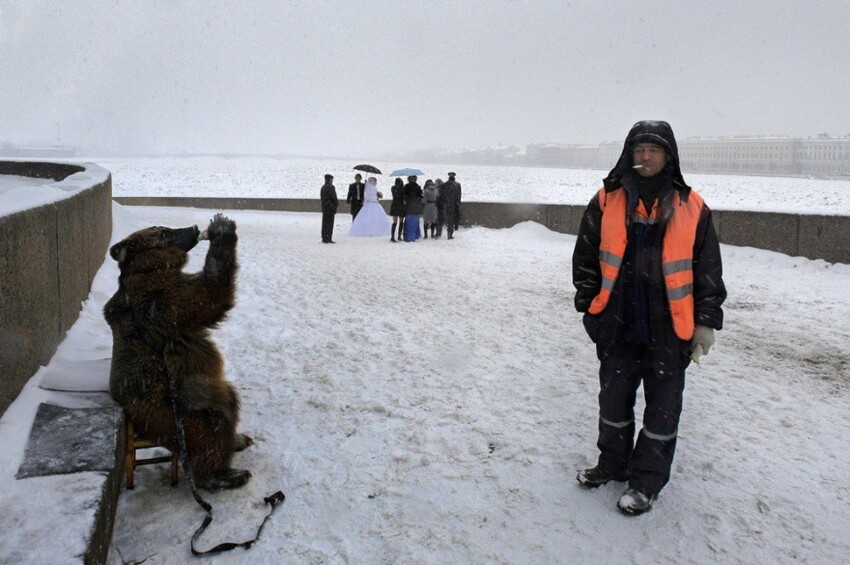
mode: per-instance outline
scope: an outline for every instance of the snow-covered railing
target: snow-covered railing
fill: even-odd
[[[834,263],[850,263],[850,217],[807,214],[730,210],[713,210],[714,221],[721,243],[739,246],[748,246],[813,259],[821,259]],[[534,221],[560,233],[577,234],[584,207],[575,205],[478,202],[463,202],[462,207],[462,224],[466,226],[475,225],[492,228],[507,228],[524,221]],[[242,209],[311,212],[321,212],[319,199],[157,197],[119,197],[115,199],[119,204],[142,206],[167,206],[224,209]],[[338,213],[348,213],[348,206],[341,200]],[[381,203],[389,212],[389,202],[385,200]]]
[[[77,319],[82,303],[89,294],[91,283],[105,256],[112,232],[110,173],[94,164],[76,165],[41,162],[0,161],[0,415],[4,412],[39,366],[47,363],[66,332]]]

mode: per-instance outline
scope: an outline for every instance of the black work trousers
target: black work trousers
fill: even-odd
[[[326,243],[332,241],[333,232],[335,217],[335,212],[323,212],[322,217],[322,226],[321,230],[322,236],[322,241]]]
[[[601,363],[599,403],[600,409],[598,445],[600,452],[599,465],[614,472],[629,469],[629,486],[648,494],[657,494],[668,483],[675,450],[678,426],[682,407],[685,369],[673,372],[667,371],[663,378],[659,378],[653,366],[652,352],[648,346],[633,344],[622,344],[613,348]],[[635,443],[635,424],[634,411],[637,389],[643,382],[645,405],[642,428]]]

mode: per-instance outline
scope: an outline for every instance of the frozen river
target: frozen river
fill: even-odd
[[[351,168],[360,162],[345,162],[337,160],[203,157],[161,157],[163,158],[91,159],[113,173],[113,191],[115,196],[175,196],[303,198],[317,198],[325,173],[333,173],[338,194],[344,199],[355,172]],[[586,204],[599,187],[607,171],[591,170],[455,165],[425,165],[375,162],[384,173],[409,165],[417,166],[426,173],[420,184],[427,178],[446,180],[448,171],[456,171],[463,188],[463,198],[468,201]],[[850,182],[794,178],[692,174],[684,171],[686,181],[701,193],[713,209],[745,210],[850,215]],[[386,177],[379,177],[379,187],[387,194],[392,181]]]

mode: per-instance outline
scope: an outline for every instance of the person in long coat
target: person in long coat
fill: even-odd
[[[461,210],[462,192],[462,188],[461,183],[456,180],[456,172],[449,172],[448,175],[450,181],[454,183],[457,189],[456,208],[454,219],[454,231],[458,230],[460,225],[461,219]]]
[[[436,203],[438,214],[436,225],[436,234],[433,239],[439,239],[442,237],[443,225],[445,222],[446,217],[445,210],[445,203],[440,197],[441,190],[444,183],[439,177],[435,181],[435,186],[438,192],[438,194]]]
[[[457,184],[450,176],[449,180],[442,184],[439,191],[439,199],[445,212],[445,221],[449,240],[453,239],[453,233],[457,224],[460,204],[460,198]]]
[[[422,199],[423,195],[422,188],[418,185],[416,176],[408,176],[408,182],[404,187],[405,209],[405,224],[404,233],[406,242],[414,242],[421,238],[420,219],[423,209]]]
[[[336,212],[338,208],[338,200],[335,187],[333,184],[333,176],[329,174],[324,175],[325,182],[320,191],[320,196],[322,212],[322,243],[335,243],[332,239],[335,217]]]
[[[438,210],[436,202],[438,197],[438,191],[434,182],[429,178],[425,184],[423,190],[423,200],[424,208],[423,212],[424,234],[424,238],[427,239],[430,231],[432,239],[435,237],[436,225],[438,218]]]
[[[390,210],[390,214],[392,217],[391,242],[396,242],[395,233],[396,227],[398,224],[398,241],[403,241],[404,219],[405,215],[404,184],[401,178],[396,178],[395,182],[391,189],[392,199]]]

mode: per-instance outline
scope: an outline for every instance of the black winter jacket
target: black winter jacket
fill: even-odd
[[[649,305],[650,347],[653,351],[657,375],[662,376],[668,371],[686,368],[690,361],[690,343],[679,339],[673,328],[661,265],[661,245],[667,224],[663,219],[658,226],[657,235],[647,244],[643,257],[633,261],[626,260],[621,268],[606,309],[597,315],[587,314],[590,304],[601,288],[602,276],[599,260],[599,251],[603,210],[597,193],[591,200],[583,215],[573,256],[573,283],[576,289],[575,304],[577,311],[586,313],[583,320],[588,334],[597,345],[597,352],[600,360],[614,351],[612,347],[629,338],[624,313],[633,297],[623,287],[632,288],[625,281],[631,281],[638,276],[645,276],[649,279],[647,300]],[[723,321],[722,304],[727,294],[722,278],[722,267],[719,244],[708,206],[704,204],[698,224],[693,253],[695,324],[721,330]],[[686,199],[690,193],[690,187],[684,186],[669,189],[679,191],[681,198]],[[631,240],[626,249],[625,257],[634,256],[630,252]],[[625,188],[605,189],[608,192]]]
[[[408,182],[404,187],[405,215],[421,215],[423,211],[423,202],[422,204],[423,191],[419,184],[415,182]]]
[[[320,194],[321,207],[323,213],[336,213],[338,206],[338,200],[336,190],[334,184],[326,184],[321,187]]]
[[[671,207],[671,191],[676,190],[684,202],[689,198],[691,190],[682,177],[676,140],[670,125],[663,121],[641,121],[633,125],[627,136],[620,159],[603,181],[606,193],[618,190],[627,190],[631,202],[636,202],[642,187],[633,168],[633,150],[637,143],[652,143],[663,147],[669,158],[662,177],[657,177],[660,183],[658,197],[662,205],[659,222],[648,229],[631,224],[623,262],[606,308],[596,316],[586,313],[592,301],[600,291],[602,279],[599,257],[603,208],[596,193],[583,214],[573,258],[573,282],[576,289],[575,308],[585,313],[583,321],[588,334],[597,345],[599,360],[616,353],[623,342],[649,343],[656,375],[663,377],[671,372],[684,369],[690,363],[690,342],[679,339],[673,328],[662,269],[662,246],[668,220],[674,211]],[[693,273],[694,323],[718,330],[722,328],[723,314],[721,307],[726,295],[718,240],[708,206],[704,204],[698,223],[693,252]]]
[[[364,201],[364,192],[365,184],[361,182],[357,182],[349,184],[349,189],[347,195],[346,201],[348,204],[357,203],[362,204]]]
[[[460,208],[461,197],[460,190],[460,185],[455,181],[450,180],[445,182],[440,186],[438,200],[438,206],[444,213],[446,218],[453,222],[458,216]]]

